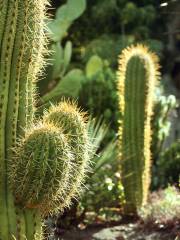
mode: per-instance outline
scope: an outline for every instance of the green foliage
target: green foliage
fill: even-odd
[[[79,69],[74,69],[70,71],[69,71],[57,85],[49,92],[44,95],[41,99],[40,104],[40,106],[43,110],[46,106],[46,109],[50,103],[51,102],[52,103],[56,102],[62,98],[63,97],[73,98],[76,99],[78,95],[82,85],[82,83],[85,79],[85,77],[83,71]]]
[[[108,134],[106,137],[106,142],[114,138],[117,130],[117,128],[119,113],[117,109],[118,103],[116,89],[116,77],[114,73],[109,66],[107,61],[102,61],[102,59],[94,55],[88,62],[86,66],[86,81],[83,82],[78,101],[80,106],[81,106],[91,114],[95,117],[99,117],[103,115],[105,123],[109,125],[109,129]]]
[[[148,46],[152,39],[153,46],[155,44],[158,49],[162,47],[162,41],[156,39],[160,31],[162,31],[163,23],[159,19],[159,3],[152,1],[146,1],[143,3],[137,0],[133,1],[123,0],[96,0],[98,1],[87,0],[87,8],[83,15],[71,27],[70,37],[74,43],[74,50],[73,48],[74,56],[74,61],[77,65],[77,61],[81,65],[83,61],[87,62],[92,55],[96,54],[110,62],[110,65],[116,68],[116,62],[117,56],[121,50],[129,44],[148,41]],[[153,29],[156,28],[156,34],[155,36]]]
[[[156,10],[157,4],[147,1],[143,5],[139,3],[139,1],[115,0],[106,0],[102,1],[100,0],[96,1],[88,0],[87,3],[87,10],[79,22],[79,23],[75,24],[73,30],[77,30],[75,35],[79,35],[79,31],[77,29],[79,26],[81,32],[81,26],[86,26],[87,30],[86,35],[81,37],[81,39],[91,39],[103,33],[108,33],[117,32],[124,27],[127,35],[130,31],[130,27],[132,33],[138,36],[139,32],[134,32],[139,28],[144,26],[144,31],[145,29],[149,36],[150,28],[154,22],[157,18]],[[89,19],[91,19],[91,23],[87,23]],[[92,26],[96,26],[96,28],[92,28]]]
[[[51,64],[53,65],[52,72],[49,72],[49,75],[50,73],[52,79],[55,79],[61,75],[63,76],[66,71],[67,68],[71,59],[72,47],[72,43],[69,41],[68,40],[63,50],[60,44],[56,42],[57,43],[52,44],[51,48],[52,54],[52,62]]]
[[[150,153],[151,135],[151,119],[153,107],[153,98],[155,86],[156,86],[159,74],[158,69],[158,60],[157,56],[149,51],[150,50],[142,45],[137,45],[124,49],[120,56],[119,61],[118,83],[119,107],[121,115],[119,123],[119,156],[121,163],[122,181],[124,188],[125,197],[126,201],[125,206],[125,213],[130,214],[136,214],[138,209],[147,202],[148,192],[150,181],[150,173],[151,157]]]
[[[118,128],[118,121],[119,113],[117,109],[118,104],[116,88],[116,77],[114,71],[109,67],[109,63],[107,61],[103,61],[101,58],[96,55],[93,55],[86,64],[84,73],[82,70],[75,69],[69,72],[57,85],[53,90],[46,94],[41,98],[43,104],[47,107],[49,101],[53,102],[57,102],[60,98],[64,96],[76,99],[78,96],[78,103],[82,108],[90,113],[94,117],[101,117],[102,114],[106,123],[110,126],[108,135],[106,135],[106,139],[104,140],[104,144],[113,138],[114,138]],[[43,109],[45,107],[42,105]]]
[[[70,59],[71,61],[72,47],[72,43],[69,41],[67,41],[67,42],[64,48],[63,48],[59,42],[52,43],[49,47],[49,49],[51,53],[49,57],[48,64],[46,68],[46,77],[44,81],[43,79],[43,85],[45,81],[46,84],[51,83],[52,85],[52,82],[57,80],[58,79],[63,77],[67,71],[68,66],[69,68]],[[44,88],[47,87],[46,85]]]
[[[109,61],[111,66],[115,67],[117,64],[117,59],[119,52],[121,52],[122,51],[124,47],[126,47],[131,44],[134,43],[134,39],[133,35],[119,36],[114,34],[108,35],[103,34],[102,36],[95,38],[86,45],[86,49],[85,47],[83,54],[82,52],[83,61],[87,62],[91,57],[93,55],[97,55],[103,59],[103,60],[107,60]]]
[[[157,224],[163,226],[163,224],[167,225],[170,221],[175,224],[176,220],[178,220],[178,219],[180,215],[180,195],[179,190],[174,187],[170,186],[169,187],[164,190],[163,190],[158,193],[152,195],[150,203],[144,208],[142,210],[141,215],[146,223],[149,224]]]
[[[93,55],[87,63],[86,66],[86,74],[87,78],[91,78],[97,74],[101,71],[102,71],[103,65],[102,59],[96,55],[94,55],[94,57]]]
[[[61,6],[57,9],[55,19],[48,21],[47,26],[49,41],[50,42],[49,46],[50,54],[48,57],[47,66],[45,70],[46,74],[44,80],[39,82],[38,85],[40,92],[41,96],[48,93],[53,89],[53,91],[48,96],[53,98],[57,97],[57,90],[61,95],[61,89],[62,89],[60,81],[64,81],[64,78],[70,78],[66,75],[70,72],[67,73],[71,59],[72,55],[72,45],[71,41],[66,41],[68,42],[62,43],[64,38],[67,34],[67,32],[74,20],[76,20],[84,11],[86,7],[86,0],[78,0],[75,4],[73,0],[68,0],[67,3]],[[45,100],[42,100],[39,104],[44,103]],[[79,71],[81,69],[73,69]],[[49,98],[46,95],[45,99]],[[56,89],[54,90],[55,85]]]
[[[55,42],[59,42],[64,37],[67,32],[68,29],[74,20],[78,18],[84,11],[86,7],[86,1],[84,0],[79,0],[75,2],[72,0],[67,0],[67,3],[58,8],[57,12],[56,13],[55,20],[50,21],[48,24],[49,33],[51,40],[53,40]]]
[[[165,178],[166,177],[162,177],[162,172],[164,172],[164,166],[172,166],[173,164],[173,160],[175,159],[170,158],[165,164],[165,165],[162,164],[162,159],[161,155],[163,155],[165,150],[165,145],[167,137],[168,138],[172,126],[171,125],[170,116],[174,115],[177,105],[177,101],[174,95],[165,96],[161,89],[157,87],[157,92],[155,98],[154,113],[152,121],[152,130],[153,128],[152,137],[152,142],[151,147],[153,164],[152,167],[152,182],[151,187],[153,190],[156,189],[161,186],[167,186],[171,174],[172,178],[169,183],[173,183],[172,179],[174,179],[173,176],[174,175],[173,171],[169,172],[169,177]]]
[[[91,211],[97,214],[104,208],[110,208],[117,207],[123,204],[123,188],[120,180],[120,176],[118,172],[118,162],[117,157],[116,144],[112,141],[105,146],[103,150],[99,153],[97,157],[93,159],[93,165],[92,170],[93,172],[88,179],[86,183],[88,190],[84,193],[79,205],[80,210],[86,212]]]
[[[88,43],[81,53],[83,62],[87,62],[90,59],[92,55],[97,55],[103,59],[104,60],[108,60],[110,64],[111,67],[115,68],[117,65],[117,58],[120,52],[126,47],[136,42],[135,36],[133,34],[129,35],[106,34],[102,34],[104,35],[99,36]],[[162,42],[158,40],[151,39],[148,39],[141,42],[147,45],[148,45],[151,50],[157,53],[160,55],[162,54],[163,46]]]
[[[124,21],[126,15],[131,17],[131,6],[136,9],[134,21],[138,22],[139,26],[145,25],[148,30],[150,25],[154,22],[153,15],[155,11],[155,6],[152,6],[150,2],[143,7],[139,6],[139,3],[125,2],[127,1],[121,2],[114,0],[110,1],[87,2],[88,7],[82,17],[72,25],[70,33],[67,38],[64,33],[61,38],[51,37],[51,40],[56,42],[55,53],[51,55],[51,62],[47,69],[47,78],[43,81],[39,83],[42,97],[40,103],[38,104],[42,109],[48,106],[48,101],[56,102],[63,96],[68,96],[73,98],[77,98],[81,88],[81,84],[84,83],[82,75],[82,70],[75,68],[71,75],[71,71],[67,73],[68,68],[73,68],[76,66],[84,68],[83,64],[86,63],[86,67],[92,61],[94,54],[104,60],[108,60],[110,66],[115,67],[118,65],[116,60],[119,53],[122,49],[132,43],[134,43],[140,38],[131,33],[123,32],[119,33],[119,29],[124,28],[121,26],[116,26],[120,23],[127,26],[124,22],[128,22],[128,27],[131,21],[126,19]],[[74,41],[74,47],[70,52],[73,51],[73,57],[71,65],[66,64],[64,68],[64,55],[62,45],[62,37],[64,42],[69,38]],[[55,19],[51,21],[49,26],[58,25],[58,21],[64,21],[70,18],[67,13],[67,5],[73,4],[70,1],[57,9]],[[148,43],[151,47],[159,53],[162,49],[162,45],[160,41],[142,37],[141,40]],[[84,11],[85,4],[80,1],[79,0],[77,10],[79,13],[77,17]],[[96,26],[102,23],[99,30],[96,28],[94,33],[90,38],[88,34],[92,34],[94,30],[92,27],[93,21]],[[76,34],[80,33],[81,29],[86,24],[86,31],[82,30],[84,34],[80,34],[80,39],[76,39]],[[113,20],[113,24],[108,25],[112,18],[119,18],[119,22]],[[148,12],[145,10],[148,9],[151,16],[149,22],[147,22],[147,18]],[[58,33],[50,27],[52,34],[58,36]],[[98,34],[104,26],[105,30],[103,34]],[[99,65],[94,63],[90,66],[94,68]],[[84,78],[89,77],[87,71],[86,72]],[[107,115],[110,115],[110,108],[108,108]],[[82,39],[86,36],[86,42]],[[62,32],[63,27],[58,29]],[[86,22],[90,17],[91,21]],[[91,30],[87,31],[89,26]],[[134,33],[138,33],[136,29]],[[61,51],[57,50],[61,47]],[[97,19],[97,15],[98,13],[98,22]],[[100,113],[103,114],[104,110]]]
[[[152,123],[153,132],[152,141],[152,145],[153,157],[154,161],[157,161],[158,157],[162,151],[163,145],[165,140],[168,136],[170,131],[171,126],[171,122],[169,120],[169,116],[172,111],[176,109],[177,103],[176,99],[174,95],[165,96],[160,94],[160,95],[156,97],[154,111],[154,115]]]
[[[166,149],[165,150],[160,156],[160,158],[158,162],[157,163],[157,170],[159,173],[159,184],[164,187],[165,185],[166,187],[169,183],[172,184],[176,184],[178,187],[178,184],[180,176],[180,140],[175,141],[177,142],[172,143],[170,147]]]
[[[95,120],[89,122],[89,135],[91,140],[92,138],[92,143],[95,148],[94,151],[97,153],[92,160],[92,170],[90,175],[86,182],[87,189],[89,190],[85,191],[79,204],[79,208],[84,212],[90,211],[95,212],[98,216],[98,214],[103,208],[119,206],[120,201],[122,205],[123,197],[123,190],[121,182],[119,181],[120,177],[118,171],[117,148],[117,144],[115,138],[110,141],[103,148],[102,145],[103,141],[109,131],[104,121],[103,122],[99,121],[93,121]]]

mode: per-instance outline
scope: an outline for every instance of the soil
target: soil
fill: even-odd
[[[78,229],[74,229],[67,231],[56,238],[58,240],[180,240],[180,232],[176,233],[176,235],[171,231],[164,230],[160,231],[155,231],[151,232],[143,230],[140,228],[138,223],[130,223],[128,224],[123,224],[118,226],[108,227],[102,228],[102,226],[90,226],[83,230]]]

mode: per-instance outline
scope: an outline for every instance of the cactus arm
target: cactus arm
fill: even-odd
[[[16,196],[17,202],[26,208],[39,208],[42,214],[53,213],[60,209],[62,210],[64,207],[70,204],[70,200],[80,191],[80,185],[83,180],[89,158],[89,142],[87,136],[86,124],[84,122],[83,114],[79,112],[76,106],[62,101],[59,106],[52,108],[45,116],[42,123],[29,132],[16,148],[16,158],[12,158],[12,175],[11,175],[13,191]],[[21,176],[23,172],[24,177]],[[18,161],[19,158],[22,161]]]
[[[8,5],[4,3],[6,2],[5,1],[7,2],[8,0],[0,0],[0,52],[2,47],[2,45],[1,47],[4,31],[5,29],[6,17]]]
[[[41,76],[42,70],[44,64],[44,60],[43,56],[46,51],[46,38],[44,34],[44,30],[45,8],[48,3],[48,0],[43,0],[39,5],[38,2],[33,3],[33,1],[30,2],[32,3],[34,10],[34,16],[32,13],[31,20],[32,24],[31,22],[32,27],[30,28],[34,31],[34,35],[32,43],[32,52],[29,61],[30,61],[29,65],[28,76],[27,75],[28,82],[26,87],[28,96],[28,108],[27,121],[28,127],[33,121],[35,109],[36,93],[36,89],[35,85],[38,77]],[[37,24],[34,25],[34,24],[35,19]]]
[[[7,112],[6,123],[6,148],[9,149],[14,145],[16,141],[18,112],[19,104],[19,99],[21,98],[19,90],[19,86],[22,85],[22,82],[26,82],[26,77],[24,74],[24,67],[22,66],[26,66],[24,57],[25,53],[26,41],[25,33],[27,30],[27,16],[26,10],[27,12],[26,6],[23,10],[23,6],[21,1],[18,6],[19,12],[18,10],[18,14],[17,27],[16,32],[18,32],[15,37],[13,48],[13,53],[11,62],[9,64],[11,67],[11,71],[9,89],[9,96]],[[23,5],[26,5],[26,1],[24,1]],[[23,77],[24,79],[21,78]],[[25,105],[24,103],[23,106]]]
[[[11,70],[9,90],[9,98],[7,110],[6,125],[6,150],[16,146],[15,145],[17,134],[20,135],[23,133],[23,128],[25,128],[27,124],[26,123],[27,121],[26,116],[28,116],[27,111],[27,77],[29,66],[29,58],[31,57],[32,47],[32,41],[34,37],[34,32],[29,26],[32,20],[32,11],[30,11],[30,7],[34,7],[32,3],[28,1],[18,1],[18,15],[17,22],[16,35],[14,41],[12,60],[9,64],[11,66]],[[15,212],[14,205],[11,194],[8,188],[8,208],[9,230],[11,234],[16,235],[16,216]],[[11,151],[7,151],[7,159],[11,159],[12,155]]]
[[[24,134],[23,129],[30,126],[33,121],[34,114],[35,108],[34,110],[35,94],[35,83],[38,75],[41,70],[43,64],[42,55],[44,48],[45,43],[44,32],[44,28],[43,30],[44,22],[43,24],[44,19],[45,1],[39,4],[36,2],[27,0],[22,2],[26,8],[26,13],[24,21],[27,22],[27,27],[24,26],[25,33],[24,38],[26,43],[25,48],[25,52],[23,56],[23,66],[21,67],[20,86],[19,112],[18,113],[18,131],[19,135]]]
[[[8,240],[13,236],[17,236],[20,240],[25,234],[25,225],[23,213],[21,209],[14,205],[14,199],[7,181],[7,174],[9,170],[8,162],[12,157],[11,147],[14,147],[16,143],[16,137],[24,134],[24,128],[27,127],[27,120],[32,121],[32,117],[33,113],[32,108],[32,103],[30,109],[27,108],[28,104],[28,96],[31,101],[34,97],[31,90],[34,87],[28,88],[28,80],[29,82],[29,86],[33,86],[34,80],[37,74],[41,60],[42,51],[37,51],[37,46],[43,38],[42,33],[44,30],[42,27],[43,15],[44,13],[45,1],[39,3],[28,0],[23,1],[21,0],[0,1],[0,64],[0,116],[0,195],[0,237],[4,240]]]
[[[27,88],[28,78],[31,73],[29,73],[30,65],[30,59],[32,55],[33,42],[36,34],[37,34],[33,28],[33,22],[35,17],[31,8],[35,8],[34,4],[30,1],[18,1],[18,15],[17,22],[16,35],[14,41],[12,60],[10,64],[11,68],[10,82],[9,89],[9,98],[7,111],[6,124],[6,149],[10,149],[11,147],[15,147],[15,144],[17,135],[22,135],[25,127],[27,127],[27,119],[30,117],[28,111],[28,95],[33,95],[31,91]],[[23,218],[23,214],[19,213],[21,221],[20,220],[19,228],[16,228],[17,221],[15,211],[14,201],[12,198],[12,194],[8,185],[8,198],[7,205],[9,224],[9,231],[14,235],[19,234],[19,236],[25,235],[24,228],[25,224]],[[12,159],[12,152],[7,150],[7,159]],[[32,82],[34,80],[28,79]]]
[[[21,208],[17,207],[16,210],[16,224],[17,232],[15,236],[12,232],[10,235],[12,236],[12,235],[14,236],[16,240],[23,240],[25,239],[26,231],[26,226],[24,214],[24,210]]]
[[[10,66],[9,62],[11,62],[12,57],[13,47],[15,36],[18,2],[16,1],[9,1],[9,5],[7,6],[7,3],[3,3],[4,8],[8,7],[8,11],[6,22],[6,27],[4,28],[3,35],[1,35],[1,40],[0,72],[0,86],[1,92],[0,97],[1,101],[0,106],[0,160],[1,170],[0,174],[1,178],[0,183],[1,181],[0,191],[2,191],[0,194],[0,214],[1,230],[0,228],[1,237],[5,240],[7,239],[9,228],[9,224],[7,214],[7,208],[8,210],[7,201],[7,186],[6,173],[7,165],[5,159],[6,158],[5,151],[5,125],[7,108],[8,100],[9,85],[10,75]]]
[[[28,105],[28,96],[32,94],[31,90],[28,87],[28,78],[31,61],[32,55],[33,43],[35,35],[34,30],[32,19],[34,15],[34,4],[30,1],[25,0],[27,1],[21,1],[20,4],[20,11],[23,12],[22,17],[19,16],[19,27],[21,28],[21,32],[17,35],[17,46],[15,46],[15,47],[19,53],[18,57],[16,57],[16,55],[14,60],[19,59],[20,63],[19,70],[19,74],[17,71],[17,77],[19,81],[19,101],[18,110],[17,129],[18,137],[24,134],[24,129],[29,126],[27,126],[27,119],[29,118]],[[18,45],[19,41],[21,43],[20,48]],[[16,74],[12,74],[13,77]]]
[[[42,189],[44,187],[43,184],[43,183],[46,179],[45,180],[46,175],[48,162],[49,152],[49,140],[46,136],[44,140],[43,138],[41,143],[40,141],[37,151],[39,152],[38,148],[39,149],[41,149],[41,151],[39,157],[39,162],[38,160],[35,164],[33,173],[31,177],[36,175],[36,172],[39,171],[39,178],[35,178],[32,186],[29,190],[27,198],[30,199],[32,199],[33,195],[33,193],[36,191],[37,185],[39,189]],[[47,191],[45,187],[44,189],[46,191]],[[27,182],[27,186],[28,188],[28,184]],[[38,180],[40,179],[41,181]],[[43,145],[43,149],[42,147]]]
[[[44,51],[45,40],[44,33],[44,12],[46,4],[46,0],[35,1],[33,0],[0,0],[0,43],[0,152],[0,239],[5,240],[10,240],[14,239],[19,240],[38,240],[42,239],[42,227],[41,223],[42,215],[54,212],[60,208],[59,203],[64,207],[68,205],[71,199],[78,191],[85,172],[85,168],[87,164],[89,151],[86,137],[87,133],[83,119],[81,114],[75,106],[68,103],[62,103],[65,107],[59,115],[71,115],[73,112],[72,119],[63,117],[60,124],[47,122],[43,119],[41,124],[34,126],[34,116],[35,82],[43,64],[42,56]]]
[[[10,159],[12,158],[12,152],[8,150],[15,146],[17,134],[20,135],[23,131],[23,127],[26,127],[27,103],[26,82],[27,82],[26,78],[28,66],[27,62],[30,50],[31,43],[27,48],[28,40],[27,38],[28,34],[28,19],[31,17],[27,14],[32,12],[29,9],[29,3],[26,1],[19,1],[18,10],[17,28],[16,31],[17,32],[14,43],[12,60],[11,65],[11,73],[9,89],[9,98],[7,111],[6,126],[7,126],[6,131],[6,140],[7,158]],[[11,234],[16,235],[16,224],[14,223],[16,220],[15,213],[15,209],[13,212],[13,202],[11,193],[8,188],[8,210],[10,230]],[[19,108],[23,108],[23,115],[18,116]],[[17,128],[20,123],[20,128],[18,132]],[[21,92],[19,91],[21,87]],[[22,235],[22,233],[19,234]]]
[[[39,214],[38,210],[34,209],[26,209],[25,212],[26,231],[26,238],[29,239],[33,239],[37,240],[41,239],[42,235],[42,230],[40,214]]]
[[[151,130],[150,123],[152,114],[153,100],[153,91],[159,77],[159,70],[158,59],[156,55],[152,53],[145,47],[141,45],[137,45],[125,49],[120,56],[119,63],[118,81],[119,101],[119,106],[121,114],[119,133],[120,152],[122,179],[124,187],[126,202],[126,211],[135,213],[140,206],[146,203],[148,194],[148,190],[150,182],[150,163],[151,165],[150,157]]]
[[[0,86],[2,90],[1,91],[1,108],[0,108],[2,115],[1,113],[1,118],[0,125],[3,139],[2,142],[4,142],[4,130],[6,118],[6,114],[7,110],[9,89],[10,75],[10,70],[12,58],[13,50],[15,35],[16,27],[17,15],[17,11],[18,5],[17,1],[10,1],[10,3],[7,20],[7,24],[6,29],[4,35],[4,40],[2,44],[1,58],[0,73]]]
[[[72,163],[74,167],[70,170],[74,172],[70,174],[73,175],[72,176],[69,182],[69,188],[64,193],[63,201],[60,199],[58,204],[63,210],[66,205],[70,205],[71,200],[74,196],[78,194],[80,190],[80,186],[83,182],[84,176],[89,158],[88,154],[89,148],[88,138],[86,130],[86,126],[84,122],[84,117],[85,119],[84,113],[78,114],[79,111],[74,103],[71,105],[65,102],[61,102],[57,107],[52,106],[49,111],[49,113],[45,115],[44,120],[47,123],[53,124],[57,127],[61,127],[64,134],[67,134],[69,142],[70,142],[71,150],[74,156]]]
[[[44,141],[43,141],[41,137],[39,137],[38,142],[33,142],[31,143],[35,145],[34,146],[26,147],[26,149],[19,148],[19,155],[21,150],[22,152],[22,157],[21,162],[18,166],[16,170],[16,171],[18,174],[18,178],[14,190],[15,192],[21,189],[21,190],[17,196],[17,201],[19,198],[23,201],[28,201],[29,198],[32,198],[34,190],[34,185],[32,185],[29,181],[29,179],[34,179],[34,181],[35,181],[34,177],[36,173],[36,166],[38,163],[38,161],[32,161],[33,158],[38,159],[40,159],[41,153],[42,155],[41,151],[43,152],[41,145],[45,144],[46,147],[46,145]],[[42,160],[47,160],[43,158],[42,158]],[[38,185],[37,185],[38,187],[40,186]],[[22,175],[23,172],[23,177]],[[33,147],[33,151],[32,149]]]
[[[57,196],[61,198],[62,193],[64,188],[66,188],[69,180],[70,163],[71,155],[69,151],[69,147],[67,143],[66,137],[63,135],[61,130],[56,127],[52,125],[42,124],[29,132],[16,150],[17,150],[15,155],[17,155],[16,159],[13,158],[12,165],[13,166],[12,170],[11,179],[13,179],[13,191],[17,199],[17,202],[24,206],[28,208],[38,208],[43,209],[43,207],[50,208],[53,201]],[[19,158],[21,161],[17,162]]]
[[[18,221],[17,215],[16,212],[17,214],[17,209],[14,203],[14,197],[11,191],[10,190],[9,186],[7,186],[7,211],[8,223],[10,235],[12,235],[16,236],[18,233],[18,227],[17,229]]]
[[[48,159],[47,163],[48,169],[45,174],[45,176],[42,182],[42,186],[41,193],[39,196],[39,198],[42,202],[44,197],[44,196],[47,191],[46,189],[51,189],[51,192],[48,194],[52,194],[53,191],[59,186],[59,182],[57,178],[56,179],[56,175],[60,169],[63,169],[62,163],[62,159],[59,159],[59,164],[57,161],[53,161],[57,156],[59,151],[58,150],[57,148],[58,144],[56,140],[57,139],[49,139],[49,149],[48,156],[47,154]],[[67,177],[63,178],[66,179],[67,179]],[[57,147],[54,147],[55,146]]]

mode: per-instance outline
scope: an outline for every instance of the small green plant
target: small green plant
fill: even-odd
[[[156,193],[152,193],[151,199],[149,203],[146,207],[141,209],[141,215],[145,222],[149,223],[153,223],[159,225],[165,225],[171,222],[175,224],[176,220],[180,220],[179,218],[180,214],[180,194],[179,190],[172,186],[167,187],[167,188]]]
[[[152,144],[151,148],[152,148],[153,159],[157,161],[161,152],[162,152],[164,143],[169,134],[171,126],[171,123],[169,119],[169,115],[177,106],[177,102],[175,96],[173,95],[166,96],[161,94],[161,95],[156,97],[154,109],[154,115],[152,121],[153,134],[152,135]]]
[[[118,84],[119,106],[121,117],[120,115],[119,128],[119,155],[121,166],[122,182],[124,187],[125,199],[126,200],[125,209],[125,213],[137,213],[137,209],[139,208],[147,202],[148,192],[150,181],[151,151],[150,153],[151,135],[151,126],[150,126],[153,107],[153,97],[154,91],[159,75],[158,68],[159,70],[158,60],[157,56],[149,51],[149,49],[142,45],[136,45],[124,49],[119,59]]]
[[[85,191],[79,204],[79,209],[84,212],[88,212],[88,211],[96,213],[97,216],[103,208],[111,208],[119,206],[123,201],[123,189],[122,184],[120,180],[120,175],[117,169],[118,164],[117,157],[118,157],[117,150],[117,138],[112,139],[103,147],[104,140],[109,133],[109,129],[105,123],[97,121],[91,121],[89,125],[89,134],[91,137],[89,138],[93,140],[92,144],[96,146],[95,147],[96,155],[92,159],[92,171],[89,175],[89,177],[86,182],[86,186],[88,187],[88,191]],[[96,196],[96,198],[93,197]]]
[[[46,48],[46,40],[44,34],[44,27],[45,12],[47,1],[13,0],[0,2],[0,56],[1,60],[0,69],[0,240],[21,240],[25,239],[30,240],[42,240],[42,217],[50,213],[53,213],[69,205],[72,198],[79,193],[81,183],[83,180],[89,158],[90,148],[84,114],[72,103],[63,101],[59,105],[51,107],[49,111],[45,113],[44,117],[37,124],[34,117],[35,109],[35,84],[38,76],[43,66],[43,54]]]
[[[169,148],[168,148],[161,154],[158,162],[157,163],[157,170],[159,173],[159,181],[160,185],[164,187],[168,185],[166,184],[176,184],[178,187],[178,183],[180,176],[180,140],[177,140],[177,141],[171,144]]]
[[[152,169],[152,176],[151,189],[156,189],[161,186],[162,187],[167,186],[168,183],[173,184],[173,179],[177,179],[177,173],[175,178],[174,177],[174,172],[172,167],[174,162],[173,158],[171,158],[166,162],[162,165],[162,158],[163,152],[167,150],[166,149],[167,140],[169,136],[171,129],[172,126],[171,121],[172,116],[176,116],[177,101],[174,95],[165,96],[163,89],[159,86],[157,87],[155,97],[154,112],[152,120],[152,130],[153,128],[152,137],[151,149],[153,162]],[[164,176],[163,177],[165,168],[169,168],[168,178]],[[174,169],[178,169],[176,163]]]

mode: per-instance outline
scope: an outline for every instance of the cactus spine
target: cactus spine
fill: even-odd
[[[35,82],[41,71],[43,64],[43,54],[45,47],[44,24],[46,0],[0,0],[0,240],[10,240],[14,239],[19,240],[25,239],[30,240],[38,240],[42,239],[42,216],[55,211],[64,207],[70,203],[70,198],[74,196],[78,191],[85,172],[88,159],[87,148],[88,150],[88,141],[84,116],[76,107],[74,104],[62,102],[60,106],[65,106],[64,111],[73,111],[72,121],[76,122],[76,126],[70,124],[69,127],[77,127],[82,130],[78,135],[78,137],[74,136],[77,141],[71,141],[69,133],[75,133],[72,129],[65,128],[64,122],[70,121],[63,116],[58,124],[58,113],[56,122],[45,120],[49,117],[44,116],[40,124],[34,124],[34,116]],[[73,194],[71,194],[72,181],[71,178],[78,179],[73,186]],[[78,160],[80,155],[82,156],[86,155],[86,160]],[[77,152],[75,148],[79,148]]]
[[[157,79],[159,78],[159,65],[157,56],[149,51],[147,47],[139,44],[139,45],[129,47],[124,50],[123,51],[119,58],[118,83],[119,106],[121,115],[119,126],[119,133],[120,155],[122,176],[122,180],[124,188],[126,204],[125,205],[125,213],[136,213],[139,207],[145,204],[147,200],[149,184],[150,184],[150,174],[151,156],[150,152],[151,136],[151,128],[150,124],[151,120],[153,105],[153,98],[154,88],[157,83]]]

